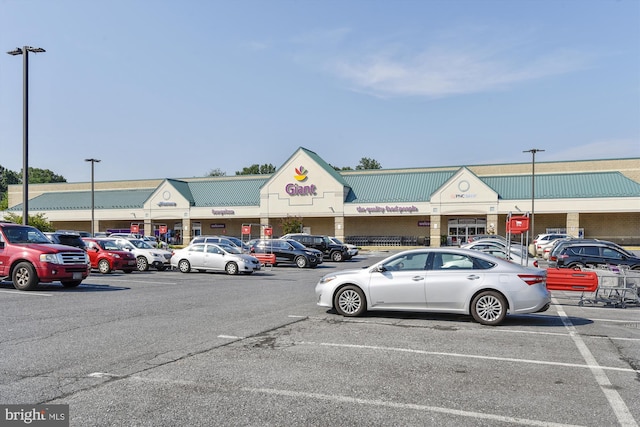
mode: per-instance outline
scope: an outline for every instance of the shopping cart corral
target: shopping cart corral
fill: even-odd
[[[580,270],[551,268],[547,270],[547,287],[551,290],[576,291],[582,293],[578,305],[582,306],[586,303],[625,308],[630,304],[640,305],[640,271],[618,266],[607,265],[596,268],[585,268]]]
[[[632,270],[624,266],[614,266],[609,265],[592,269],[596,274],[598,278],[598,287],[592,298],[582,298],[580,304],[589,303],[595,304],[604,303],[604,305],[625,308],[629,304],[640,305],[640,271]]]

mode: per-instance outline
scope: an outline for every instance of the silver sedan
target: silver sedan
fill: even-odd
[[[261,264],[259,260],[252,256],[242,253],[239,248],[220,244],[206,243],[196,243],[174,252],[171,258],[171,266],[178,269],[184,273],[188,273],[193,270],[204,271],[223,271],[231,275],[241,273],[250,274],[261,269]]]
[[[487,325],[496,325],[502,322],[507,314],[542,312],[548,309],[550,302],[550,294],[546,287],[546,270],[524,267],[475,250],[444,247],[417,249],[401,252],[391,256],[365,269],[347,270],[324,275],[315,287],[318,306],[333,308],[343,316],[359,316],[368,310],[411,311],[470,314],[476,322]]]

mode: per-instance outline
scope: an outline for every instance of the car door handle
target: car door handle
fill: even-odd
[[[424,277],[422,276],[416,276],[412,277],[412,280],[415,281],[420,281],[424,279]]]
[[[467,276],[467,279],[470,280],[475,280],[480,279],[480,277],[476,275],[471,275]]]

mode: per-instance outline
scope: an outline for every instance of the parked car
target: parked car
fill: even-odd
[[[261,269],[261,264],[259,260],[252,256],[242,253],[241,249],[234,246],[210,243],[194,243],[182,249],[174,251],[171,261],[171,266],[185,273],[195,270],[202,271],[224,271],[231,276],[239,273],[250,274]]]
[[[477,251],[450,247],[413,249],[395,254],[367,268],[333,272],[322,277],[315,287],[317,305],[334,309],[343,316],[359,316],[368,310],[436,312],[470,314],[476,322],[486,325],[497,325],[503,321],[507,313],[514,314],[541,312],[547,310],[550,304],[550,294],[546,287],[546,270],[526,267]]]
[[[526,255],[527,251],[523,246],[518,244],[512,243],[508,246],[506,240],[504,241],[497,239],[488,238],[490,239],[479,239],[469,243],[464,244],[460,247],[475,250],[496,249],[500,249],[511,252],[522,257]]]
[[[623,265],[635,270],[640,270],[640,258],[629,252],[613,242],[591,239],[573,239],[568,241],[559,243],[554,249],[549,258],[549,267],[581,269],[587,267],[595,268],[599,266],[612,265]]]
[[[86,250],[86,245],[81,236],[78,232],[62,230],[54,232],[44,232],[45,236],[53,243],[76,247],[81,249]]]
[[[236,244],[233,240],[224,236],[215,236],[202,235],[194,237],[189,244],[202,243],[212,243],[221,244],[229,246],[235,246],[241,248],[241,245]]]
[[[86,248],[92,268],[96,269],[103,274],[108,274],[115,270],[120,270],[126,273],[131,273],[137,269],[136,259],[133,253],[129,251],[123,250],[117,245],[115,239],[105,238],[83,238],[86,244]]]
[[[481,252],[489,254],[496,257],[507,260],[520,265],[525,265],[529,267],[539,268],[538,259],[527,255],[526,253],[524,257],[520,255],[513,251],[508,253],[506,250],[502,249],[494,248],[488,249],[482,249]]]
[[[543,256],[543,246],[551,241],[558,239],[573,238],[569,234],[561,233],[548,233],[546,234],[539,234],[534,238],[532,242],[529,246],[529,253],[534,256]]]
[[[542,245],[541,246],[542,255],[541,256],[543,259],[548,260],[552,250],[561,242],[573,239],[574,238],[570,237],[568,238],[563,238],[552,240]]]
[[[322,252],[311,248],[308,248],[296,241],[284,239],[256,239],[253,243],[250,249],[251,253],[273,253],[276,257],[276,262],[274,265],[291,263],[300,268],[310,267],[315,268],[318,264],[322,263]]]
[[[313,235],[301,233],[292,233],[282,236],[283,239],[290,239],[295,240],[302,244],[306,247],[316,249],[323,253],[323,258],[326,259],[337,262],[345,261],[351,258],[347,248],[344,244],[337,244],[331,241],[328,236],[320,235]]]
[[[41,231],[34,227],[4,221],[0,221],[0,281],[9,277],[16,289],[26,291],[35,289],[39,283],[48,283],[56,281],[60,281],[64,287],[77,287],[90,273],[89,258],[84,250],[76,247],[52,243]]]
[[[147,271],[151,266],[159,271],[163,271],[170,266],[170,261],[172,253],[162,249],[154,248],[141,239],[116,238],[115,241],[120,248],[131,252],[136,256],[136,266],[139,271]]]
[[[340,240],[337,238],[332,236],[328,236],[331,241],[335,244],[340,245],[344,245],[347,249],[349,257],[352,258],[357,255],[358,255],[359,251],[358,247],[356,245],[345,243]]]

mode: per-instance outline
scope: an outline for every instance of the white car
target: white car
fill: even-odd
[[[343,245],[347,247],[348,253],[351,259],[359,253],[359,250],[357,246],[352,244],[344,243],[340,240],[335,237],[329,235],[329,239],[335,244],[339,245]]]
[[[138,271],[147,271],[151,266],[161,272],[170,266],[171,252],[166,250],[155,248],[150,245],[141,239],[117,238],[115,240],[117,245],[124,250],[131,251],[136,257],[136,263]]]
[[[334,309],[343,316],[358,316],[369,310],[435,312],[471,315],[475,321],[485,325],[497,325],[503,321],[507,313],[514,314],[530,313],[546,311],[550,304],[550,294],[546,287],[546,270],[526,267],[474,250],[447,247],[407,250],[391,256],[365,269],[353,269],[331,273],[322,277],[315,287],[317,305]]]
[[[543,256],[544,250],[543,246],[550,242],[554,240],[561,239],[569,239],[573,238],[572,236],[564,233],[553,233],[551,234],[539,234],[534,238],[532,242],[529,246],[529,253],[535,256]]]
[[[244,254],[240,248],[221,244],[207,243],[195,243],[174,252],[171,258],[171,266],[179,270],[184,273],[188,273],[193,270],[204,271],[223,271],[230,275],[234,275],[239,273],[250,274],[261,269],[261,263],[256,257]]]

